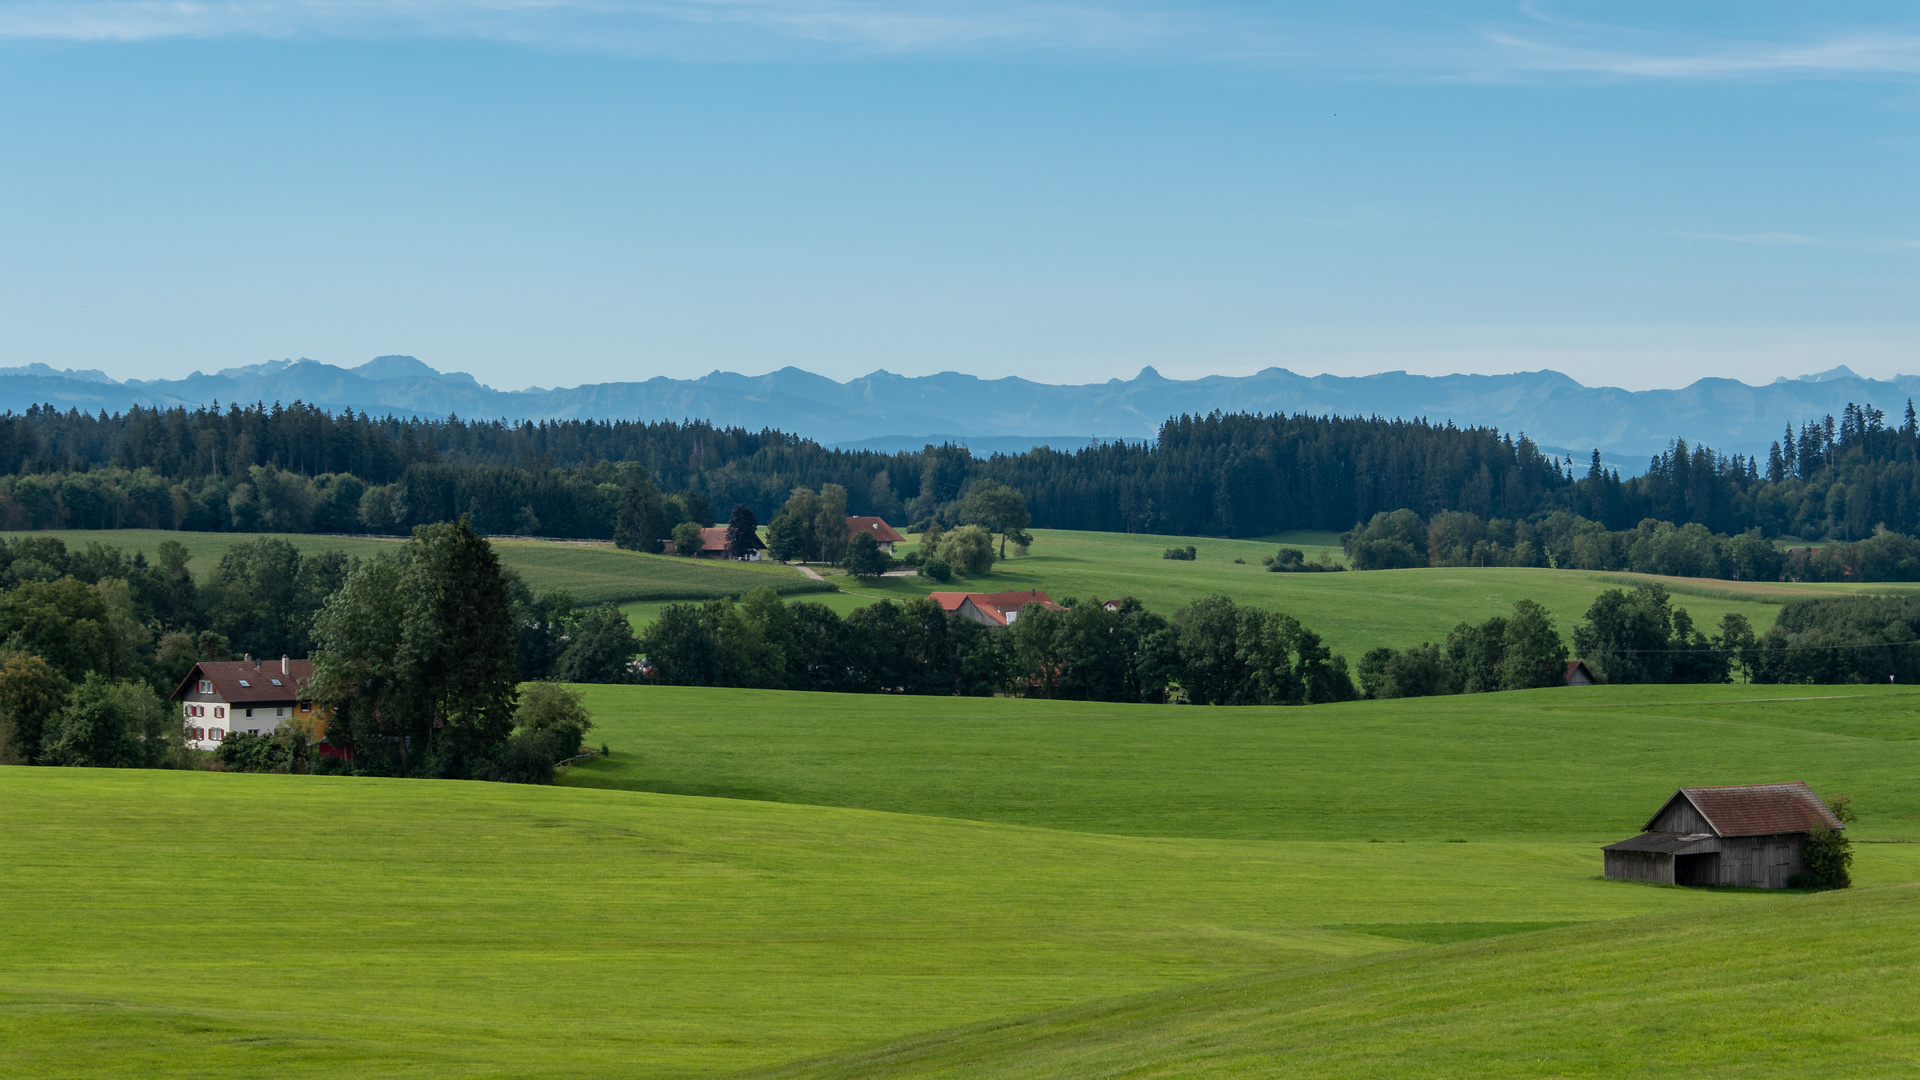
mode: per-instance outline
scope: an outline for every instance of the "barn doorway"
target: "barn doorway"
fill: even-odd
[[[1690,886],[1708,886],[1719,884],[1719,872],[1720,852],[1711,852],[1691,855],[1679,855],[1675,857],[1674,880],[1676,884]]]

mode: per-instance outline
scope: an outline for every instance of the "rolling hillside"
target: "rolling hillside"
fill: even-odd
[[[1851,1078],[1911,1076],[1920,1047],[1909,1004],[1920,992],[1920,887],[1910,885],[1808,897],[1696,915],[1640,919],[1529,934],[1171,991],[908,1040],[888,1047],[756,1075],[815,1080],[951,1080],[1104,1076],[1203,1077],[1742,1077]]]
[[[695,600],[739,593],[767,585],[786,595],[815,592],[831,588],[802,576],[797,570],[782,566],[687,559],[619,550],[607,543],[501,539],[492,541],[503,565],[517,572],[535,592],[566,587],[580,603]],[[232,544],[259,536],[273,536],[290,542],[305,553],[339,549],[352,556],[365,556],[398,544],[393,539],[305,534],[210,533],[131,529],[127,530],[55,530],[36,533],[0,533],[4,536],[54,535],[76,551],[93,542],[151,554],[160,543],[171,540],[184,544],[192,556],[191,568],[202,581],[217,570],[220,558]]]
[[[1195,707],[1000,699],[897,697],[693,688],[581,686],[613,756],[572,769],[565,784],[850,807],[1122,835],[1307,840],[1337,835],[1358,841],[1543,840],[1597,845],[1630,835],[1677,786],[1803,779],[1822,792],[1853,794],[1863,815],[1856,836],[1920,838],[1920,717],[1920,690],[1856,687],[1659,686],[1571,688],[1303,707]]]
[[[1916,1036],[1898,1020],[1912,989],[1912,896],[1920,859],[1916,835],[1920,695],[1881,688],[1600,688],[1289,709],[1215,709],[598,686],[587,691],[612,757],[573,769],[559,789],[452,782],[178,772],[0,768],[0,1075],[176,1076],[669,1077],[770,1069],[815,1076],[1370,1075],[1605,1075],[1698,1065],[1742,1076],[1884,1075]],[[1862,813],[1855,896],[1675,889],[1600,880],[1597,845],[1631,833],[1673,785],[1794,778],[1853,796]]]
[[[1283,544],[1302,548],[1311,559],[1323,551],[1340,554],[1333,533],[1302,533],[1262,541],[1038,530],[1031,554],[998,563],[990,574],[942,585],[921,577],[887,578],[869,583],[836,576],[844,594],[820,599],[844,613],[881,599],[907,599],[938,589],[985,592],[1043,589],[1055,597],[1137,597],[1150,609],[1169,616],[1194,599],[1221,593],[1242,602],[1287,612],[1321,634],[1331,648],[1353,660],[1374,646],[1400,647],[1442,641],[1456,623],[1510,614],[1515,600],[1532,599],[1548,607],[1565,638],[1600,592],[1656,580],[1666,585],[1699,626],[1710,629],[1728,612],[1744,613],[1758,630],[1772,625],[1781,603],[1793,597],[1847,591],[1898,591],[1914,586],[1756,583],[1530,568],[1441,568],[1313,574],[1269,574],[1259,561]],[[638,625],[650,622],[664,604],[633,604],[624,608]],[[1192,544],[1198,551],[1194,562],[1163,559],[1165,548]]]

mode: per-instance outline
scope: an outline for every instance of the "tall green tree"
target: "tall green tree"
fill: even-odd
[[[1549,611],[1531,600],[1516,601],[1513,614],[1505,623],[1499,682],[1499,689],[1511,690],[1559,686],[1565,684],[1568,649],[1554,626]]]
[[[1575,651],[1583,660],[1600,669],[1609,683],[1662,683],[1668,681],[1674,663],[1670,648],[1673,626],[1673,612],[1667,590],[1659,583],[1646,583],[1629,592],[1617,589],[1603,591],[1595,600],[1573,634]]]
[[[870,531],[863,530],[855,534],[849,542],[842,563],[849,573],[858,578],[872,579],[880,577],[890,568],[891,560],[881,549]]]
[[[30,764],[38,762],[45,726],[68,700],[69,681],[42,657],[16,652],[0,652],[0,727],[4,734],[6,764]]]
[[[1027,537],[1025,531],[1032,520],[1024,498],[1017,490],[992,481],[982,481],[975,484],[967,493],[962,506],[962,520],[971,524],[978,524],[1001,534],[999,557],[1005,560],[1008,537]]]
[[[751,508],[743,504],[736,504],[731,512],[726,534],[727,550],[728,557],[734,559],[747,559],[752,552],[764,549],[765,545],[760,539],[758,533],[758,522]]]
[[[844,556],[849,538],[847,524],[847,491],[841,484],[829,483],[822,485],[814,521],[814,532],[820,561],[837,565]]]
[[[418,528],[402,552],[357,563],[317,620],[312,693],[334,715],[328,741],[338,732],[370,772],[390,768],[413,775],[468,776],[511,733],[517,680],[513,611],[507,582],[490,545],[463,521]]]
[[[578,616],[568,645],[556,664],[556,675],[561,681],[583,683],[623,683],[633,681],[632,662],[641,647],[629,621],[616,605],[609,603],[583,611]]]

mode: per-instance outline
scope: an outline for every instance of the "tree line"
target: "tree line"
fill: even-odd
[[[1285,614],[1239,605],[1226,596],[1198,600],[1167,620],[1131,600],[1110,605],[1067,598],[1058,609],[1030,603],[1007,628],[991,628],[951,614],[930,598],[871,604],[843,617],[818,601],[786,602],[765,587],[740,598],[668,606],[640,641],[652,681],[669,685],[720,686],[883,694],[987,696],[996,694],[1080,700],[1295,705],[1347,700],[1356,696],[1345,659],[1330,652],[1317,634]]]
[[[1700,525],[1712,534],[1864,541],[1881,532],[1920,533],[1920,441],[1911,406],[1898,426],[1872,407],[1856,406],[1785,431],[1763,460],[1676,441],[1641,476],[1624,479],[1593,456],[1583,472],[1522,436],[1420,420],[1213,413],[1169,418],[1152,443],[1109,442],[1068,453],[1045,449],[980,459],[953,445],[891,454],[830,449],[784,432],[718,428],[702,422],[428,420],[333,412],[296,404],[134,410],[110,415],[40,407],[0,417],[0,525],[13,529],[138,527],[203,530],[407,533],[412,527],[468,516],[483,533],[609,538],[615,533],[623,495],[651,484],[667,522],[649,540],[665,539],[679,521],[713,525],[713,508],[745,505],[762,521],[774,520],[795,488],[845,491],[847,512],[908,524],[961,524],[966,494],[985,481],[1022,493],[1032,527],[1245,537],[1295,529],[1342,530],[1403,508],[1426,520],[1448,512],[1530,524],[1560,512],[1620,533],[1645,520]]]

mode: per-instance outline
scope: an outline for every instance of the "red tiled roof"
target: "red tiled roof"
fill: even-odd
[[[956,612],[968,601],[998,625],[1007,625],[1007,612],[1017,612],[1028,603],[1039,603],[1049,608],[1060,609],[1043,590],[996,593],[933,592],[928,595],[949,612]]]
[[[701,533],[703,551],[726,551],[728,527],[718,527],[702,528]]]
[[[848,516],[847,521],[849,541],[859,532],[869,532],[878,543],[896,542],[902,542],[906,539],[879,517],[867,516]]]
[[[1721,837],[1783,834],[1808,832],[1816,822],[1823,822],[1831,829],[1841,829],[1845,826],[1804,782],[1771,784],[1683,788],[1660,809],[1663,814],[1675,799],[1685,798],[1696,808]],[[1656,814],[1644,828],[1649,828],[1660,815]]]
[[[289,660],[287,673],[282,673],[280,660],[203,662],[196,665],[170,697],[179,702],[195,692],[198,680],[207,679],[213,683],[215,695],[227,702],[238,703],[295,701],[299,699],[299,684],[313,676],[313,663],[308,660]]]

